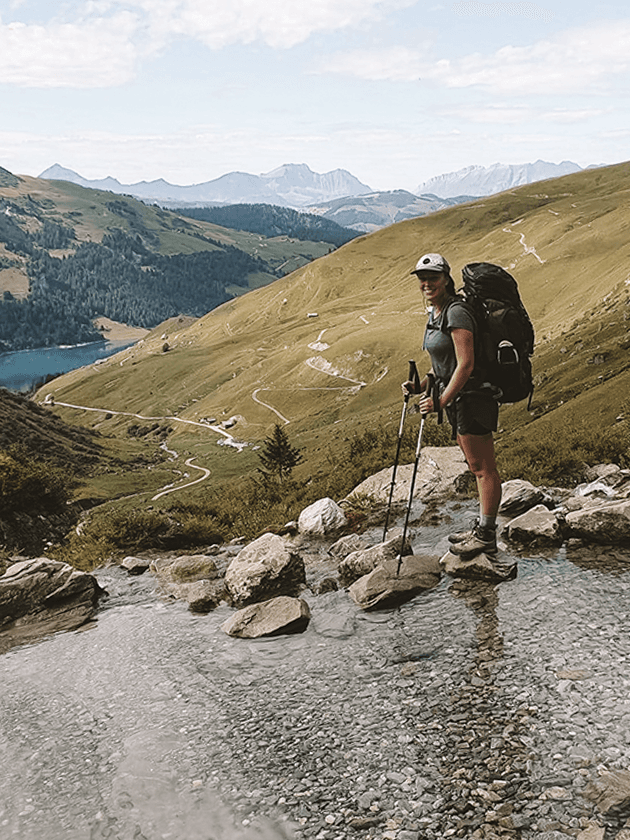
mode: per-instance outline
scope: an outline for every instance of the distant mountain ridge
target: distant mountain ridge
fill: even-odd
[[[472,166],[431,178],[419,185],[416,190],[417,194],[431,193],[442,198],[454,198],[464,195],[480,197],[498,193],[515,187],[579,172],[583,169],[577,164],[566,160],[558,164],[539,160],[534,163],[513,165],[497,163],[489,167]]]
[[[431,194],[418,196],[404,190],[397,190],[370,193],[338,199],[308,208],[310,213],[318,215],[341,226],[365,233],[369,233],[404,220],[421,216],[473,199],[471,196],[461,196],[451,199],[443,199]]]
[[[186,186],[173,185],[162,179],[123,184],[113,177],[90,181],[74,171],[55,164],[41,173],[40,178],[68,181],[86,187],[130,195],[144,201],[173,209],[204,206],[221,206],[241,204],[269,204],[315,214],[362,233],[367,233],[400,221],[434,212],[456,203],[460,203],[539,181],[579,172],[583,168],[569,160],[558,164],[538,160],[534,163],[518,164],[495,164],[489,167],[472,166],[431,178],[418,186],[414,193],[405,190],[375,191],[344,169],[338,169],[322,174],[315,173],[305,164],[285,164],[263,175],[255,175],[243,172],[231,172],[207,182]]]
[[[231,172],[207,182],[186,186],[173,185],[162,179],[143,181],[133,184],[123,184],[111,176],[103,179],[90,180],[58,164],[54,164],[37,177],[53,180],[65,180],[88,188],[105,190],[120,194],[128,194],[146,201],[151,201],[171,207],[197,205],[205,203],[218,204],[246,203],[251,204],[273,204],[297,209],[351,195],[358,195],[372,192],[371,188],[342,168],[324,174],[314,173],[306,164],[286,164],[266,174],[257,175],[241,172]]]

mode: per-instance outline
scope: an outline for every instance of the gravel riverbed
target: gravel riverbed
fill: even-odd
[[[520,557],[517,579],[496,586],[448,580],[396,610],[362,614],[343,591],[305,596],[313,612],[310,627],[301,635],[250,641],[228,638],[219,627],[232,612],[224,606],[204,617],[156,597],[152,577],[129,578],[118,567],[98,571],[110,596],[96,622],[84,629],[13,650],[0,659],[0,744],[5,764],[0,783],[0,837],[24,840],[152,840],[300,839],[435,840],[446,837],[557,840],[579,836],[627,840],[628,809],[601,814],[584,793],[601,772],[630,769],[630,636],[627,632],[630,588],[630,553],[563,548],[546,555]],[[443,545],[445,529],[424,529],[415,552]]]

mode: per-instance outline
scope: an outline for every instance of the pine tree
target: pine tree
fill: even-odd
[[[261,464],[259,471],[265,480],[281,483],[291,475],[293,468],[304,460],[300,450],[290,444],[287,433],[282,426],[276,424],[271,434],[264,440],[262,451],[257,454]]]

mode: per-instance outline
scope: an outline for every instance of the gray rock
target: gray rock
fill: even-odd
[[[602,503],[582,508],[581,510],[569,512],[565,518],[570,531],[570,535],[594,542],[609,544],[630,542],[630,501],[620,501],[622,502]]]
[[[414,497],[422,500],[452,492],[457,490],[462,479],[469,471],[462,453],[458,446],[438,447],[428,447],[422,448],[418,466],[418,470],[414,487]],[[365,480],[352,491],[347,498],[351,499],[353,495],[371,495],[376,501],[387,502],[390,494],[393,468],[387,468]],[[408,500],[414,464],[397,466],[396,481],[392,498],[393,502],[404,502]]]
[[[127,570],[130,575],[140,575],[146,572],[150,567],[150,560],[144,558],[140,558],[132,556],[126,556],[121,562],[121,566]]]
[[[540,543],[562,544],[563,536],[561,526],[557,516],[542,504],[539,504],[509,522],[503,532],[510,540],[524,544]]]
[[[304,509],[298,519],[298,529],[300,533],[315,536],[323,536],[336,533],[347,525],[346,517],[340,506],[333,500],[329,498],[323,498]]]
[[[156,574],[162,591],[170,597],[187,602],[193,612],[207,612],[214,608],[223,600],[229,600],[223,581],[217,580],[219,573],[214,560],[205,554],[185,555],[174,558],[159,558],[151,562],[150,569]]]
[[[348,590],[353,601],[364,610],[383,609],[392,607],[408,601],[421,592],[433,588],[439,583],[441,576],[438,557],[407,555],[402,558],[399,574],[397,570],[398,562],[396,558],[383,561],[383,563],[353,583]]]
[[[172,583],[188,583],[200,580],[210,580],[219,576],[215,561],[210,557],[204,554],[197,555],[185,555],[150,565],[161,580]]]
[[[605,829],[597,824],[592,824],[578,834],[577,840],[604,840],[605,836]],[[619,835],[618,834],[614,840],[618,840]]]
[[[439,561],[445,573],[452,577],[459,579],[472,579],[498,583],[515,578],[517,574],[517,563],[505,564],[496,559],[482,553],[469,560],[465,560],[449,551]]]
[[[221,629],[228,635],[241,638],[255,638],[303,632],[307,627],[310,620],[310,611],[308,605],[303,599],[280,596],[264,602],[250,605],[238,611],[221,625]]]
[[[539,504],[544,500],[545,496],[544,492],[527,481],[519,479],[507,481],[502,484],[502,498],[499,513],[508,516],[516,516],[526,511]]]
[[[230,564],[226,572],[225,581],[228,591],[237,605],[242,606],[266,600],[279,595],[297,596],[306,579],[304,562],[300,556],[292,550],[284,539],[274,534],[267,533],[243,548]]]
[[[601,773],[599,778],[589,784],[584,792],[584,797],[595,803],[599,811],[604,815],[615,809],[622,809],[630,805],[630,770],[620,770],[611,772],[605,771]]]
[[[338,572],[342,580],[347,584],[351,583],[368,574],[384,562],[398,557],[402,547],[402,535],[382,543],[362,550],[351,552],[339,563]],[[402,554],[409,555],[413,553],[410,544],[406,541]]]
[[[179,597],[183,597],[187,602],[191,611],[205,614],[220,604],[222,600],[226,600],[227,594],[224,583],[216,580],[200,580],[192,583],[180,585],[180,590]]]
[[[0,579],[0,650],[5,650],[14,645],[55,631],[74,629],[87,621],[95,614],[98,598],[103,591],[93,576],[75,569],[70,565],[44,557],[22,561],[12,564]]]

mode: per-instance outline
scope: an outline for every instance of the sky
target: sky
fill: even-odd
[[[540,2],[425,2],[421,0],[54,0],[0,0],[0,165],[14,173],[36,176],[56,162],[90,179],[113,176],[124,184],[160,178],[181,185],[205,182],[232,171],[264,174],[286,163],[304,163],[317,173],[346,169],[374,190],[415,189],[428,178],[471,166],[569,160],[583,166],[630,160],[630,9],[625,1],[547,0]]]

